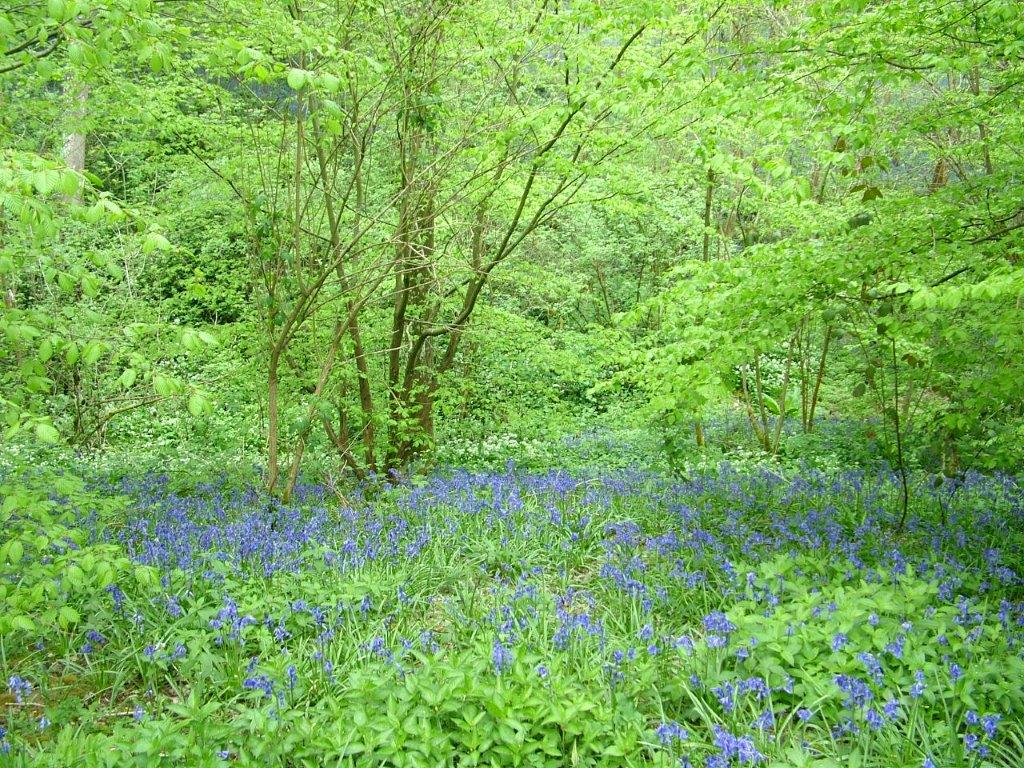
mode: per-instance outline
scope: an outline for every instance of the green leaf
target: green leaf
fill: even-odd
[[[80,186],[80,178],[73,172],[69,171],[61,174],[59,186],[59,191],[66,196],[72,196],[78,193]]]
[[[7,560],[12,564],[16,564],[20,562],[24,554],[24,546],[19,540],[15,539],[10,542],[7,548]]]
[[[94,275],[87,273],[82,275],[81,284],[83,294],[90,298],[95,298],[99,293],[99,279]]]
[[[127,368],[122,373],[118,380],[123,389],[129,389],[133,386],[137,378],[137,371],[133,368]]]
[[[35,426],[35,433],[38,439],[43,442],[52,444],[59,442],[59,432],[52,425],[41,422]]]
[[[53,192],[58,186],[60,182],[60,174],[57,170],[51,169],[45,169],[34,172],[33,183],[37,191],[42,195],[46,196]]]
[[[16,629],[20,629],[25,631],[31,633],[36,631],[36,624],[29,616],[23,615],[16,615],[11,620],[11,626]]]
[[[101,342],[95,341],[90,341],[84,346],[82,353],[82,360],[87,365],[95,365],[99,360],[103,354],[104,350],[104,346]]]
[[[151,253],[155,250],[166,251],[170,250],[171,246],[170,242],[162,234],[155,232],[150,232],[143,241],[141,248],[142,254],[147,254]]]
[[[86,579],[85,574],[82,568],[76,564],[71,564],[64,569],[64,578],[72,587],[79,588],[85,585]]]
[[[74,289],[76,284],[74,278],[69,274],[65,272],[61,272],[57,274],[57,284],[64,293],[71,293]]]
[[[292,68],[287,75],[287,82],[290,88],[296,91],[302,90],[306,84],[308,77],[308,75],[306,71],[300,69]]]
[[[175,388],[173,380],[160,374],[155,374],[153,377],[153,387],[156,393],[157,394],[162,397],[167,397],[173,394]]]
[[[76,610],[70,606],[65,605],[60,608],[58,612],[58,621],[61,627],[65,629],[72,625],[79,623],[81,618],[77,610]]]
[[[187,407],[192,416],[196,417],[208,411],[209,407],[208,401],[206,399],[201,393],[196,392],[189,396]]]
[[[335,93],[339,90],[340,84],[340,78],[329,73],[325,73],[321,75],[320,79],[324,89],[330,93]]]

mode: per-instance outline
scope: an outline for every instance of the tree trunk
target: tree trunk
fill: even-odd
[[[62,154],[65,164],[72,170],[80,174],[85,170],[86,148],[86,138],[83,125],[87,111],[87,102],[90,91],[89,86],[73,82],[65,83],[65,96],[73,96],[73,100],[67,112],[67,125],[68,131],[65,137]],[[75,202],[80,202],[81,194],[80,189],[68,198]]]
[[[772,456],[777,454],[781,441],[782,430],[784,425],[791,367],[794,351],[794,343],[795,339],[791,339],[790,341],[780,394],[778,402],[778,407],[779,413],[771,449]]]
[[[279,471],[278,463],[279,455],[279,423],[278,402],[279,370],[280,350],[275,346],[271,351],[268,363],[267,392],[268,422],[267,449],[267,458],[268,462],[266,487],[269,494],[273,494],[276,489]]]
[[[807,424],[807,433],[813,430],[815,414],[819,395],[820,387],[825,373],[827,356],[832,334],[832,325],[827,325],[818,368],[812,394]]]
[[[704,231],[702,247],[702,259],[706,262],[710,260],[710,236],[711,218],[713,202],[715,176],[713,171],[709,168],[707,172],[707,181],[703,217]]]

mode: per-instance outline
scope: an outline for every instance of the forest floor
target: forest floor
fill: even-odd
[[[386,488],[358,487],[339,494],[320,484],[303,484],[290,504],[268,499],[254,486],[218,478],[199,484],[157,475],[4,481],[0,661],[7,691],[0,695],[0,765],[155,766],[278,765],[827,766],[1024,766],[1024,573],[1024,488],[1010,478],[975,476],[931,484],[916,492],[904,530],[898,532],[898,486],[889,474],[747,471],[723,468],[683,480],[628,471],[600,474],[453,471]]]

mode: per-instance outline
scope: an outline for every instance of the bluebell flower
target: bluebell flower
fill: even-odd
[[[257,690],[263,693],[264,697],[272,697],[274,690],[273,682],[265,675],[258,675],[246,678],[243,682],[243,688],[249,690]]]
[[[717,697],[725,713],[731,713],[735,705],[735,688],[731,682],[723,682],[722,684],[712,689],[712,693]]]
[[[659,740],[662,745],[669,746],[677,741],[685,741],[688,737],[688,731],[675,721],[661,723],[656,730],[656,734]]]
[[[751,677],[744,680],[740,681],[738,689],[741,694],[754,694],[757,700],[761,700],[770,696],[770,689],[766,681],[760,677]]]
[[[751,726],[752,728],[763,731],[771,730],[775,724],[775,720],[774,715],[771,709],[765,709],[762,713],[754,722]]]
[[[889,643],[886,647],[886,652],[898,659],[903,658],[905,638],[901,635],[896,641]]]
[[[123,592],[117,584],[111,584],[106,587],[106,591],[111,595],[114,602],[115,610],[117,613],[121,613],[124,609],[125,596]]]
[[[848,708],[860,707],[864,706],[874,698],[871,690],[867,684],[855,677],[844,675],[837,675],[834,680],[837,686],[847,694],[845,705]]]
[[[14,696],[17,703],[24,703],[25,698],[31,695],[32,689],[32,684],[20,676],[14,675],[9,677],[8,682],[8,690]]]
[[[1001,718],[1001,715],[995,714],[987,715],[982,718],[982,727],[986,735],[990,739],[995,738],[998,724]]]
[[[920,698],[923,694],[925,690],[925,676],[923,672],[919,670],[914,673],[915,681],[910,690],[911,697],[916,698]]]
[[[867,723],[872,730],[878,730],[883,726],[885,721],[876,709],[872,708],[868,708],[865,714],[865,719]]]
[[[748,736],[739,737],[718,725],[713,726],[714,734],[714,743],[721,753],[721,757],[725,759],[724,765],[728,765],[729,761],[735,758],[740,764],[755,764],[765,759],[763,755],[757,750],[752,738]]]
[[[174,618],[180,618],[183,614],[183,610],[180,605],[179,605],[175,596],[173,595],[167,597],[166,602],[166,611]]]
[[[868,652],[861,652],[856,656],[865,666],[869,674],[876,683],[881,684],[884,678],[884,673],[881,664],[874,655]]]
[[[728,635],[736,630],[736,626],[730,622],[723,612],[712,612],[703,618],[703,622],[705,629],[709,632]]]
[[[512,650],[504,645],[499,638],[496,638],[493,645],[492,652],[492,661],[494,668],[496,674],[500,674],[510,668],[514,660],[514,654]]]

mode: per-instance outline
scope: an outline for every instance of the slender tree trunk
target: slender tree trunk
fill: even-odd
[[[765,451],[770,453],[771,449],[769,439],[769,431],[768,420],[764,402],[764,396],[760,368],[760,355],[755,353],[755,382],[757,401],[761,423],[762,446]]]
[[[832,326],[828,325],[826,328],[819,364],[811,398],[807,428],[808,433],[813,431],[814,421],[821,383],[822,383],[826,368],[826,363],[832,332]]]
[[[764,441],[763,434],[755,416],[748,384],[748,366],[745,364],[740,368],[743,398],[748,419],[759,445],[764,446]]]
[[[287,502],[290,498],[297,481],[300,467],[308,438],[323,390],[329,379],[345,327],[344,323],[337,321],[333,330],[327,356],[323,364],[316,384],[311,394],[312,401],[307,413],[305,426],[297,437],[293,451],[293,456],[285,487],[282,494],[283,500]]]
[[[810,334],[808,330],[808,324],[806,316],[802,321],[797,333],[798,342],[800,387],[801,421],[801,427],[804,432],[808,432],[809,392],[810,385],[809,380],[808,361],[810,345]]]
[[[772,456],[777,454],[781,440],[781,435],[785,419],[786,407],[790,377],[791,366],[794,353],[794,338],[790,341],[778,405],[779,413],[771,449]]]
[[[898,366],[895,337],[891,341],[891,356],[893,367],[894,389],[893,412],[895,434],[897,449],[897,460],[901,489],[901,509],[897,532],[903,532],[908,512],[909,500],[909,486],[904,456],[902,427],[900,413],[900,396]]]
[[[280,350],[276,344],[271,350],[268,363],[267,388],[267,402],[268,424],[267,449],[268,470],[266,486],[268,493],[273,494],[277,486],[279,470],[279,424],[278,399]]]
[[[68,129],[63,146],[63,159],[66,165],[72,170],[81,173],[85,170],[86,150],[86,138],[83,125],[87,112],[87,104],[90,91],[89,86],[70,81],[65,86],[65,95],[73,98],[68,111]],[[81,198],[81,191],[76,191],[70,198],[75,202],[79,202]]]
[[[983,161],[986,175],[992,175],[993,171],[993,165],[990,152],[988,138],[988,130],[987,125],[983,122],[979,122],[977,126],[979,133],[979,138],[982,145]],[[969,80],[971,92],[976,98],[980,95],[980,73],[979,69],[976,65],[972,70]]]
[[[709,168],[707,171],[707,178],[703,217],[704,231],[702,249],[702,259],[706,262],[710,260],[711,218],[713,203],[715,176],[714,172]]]

